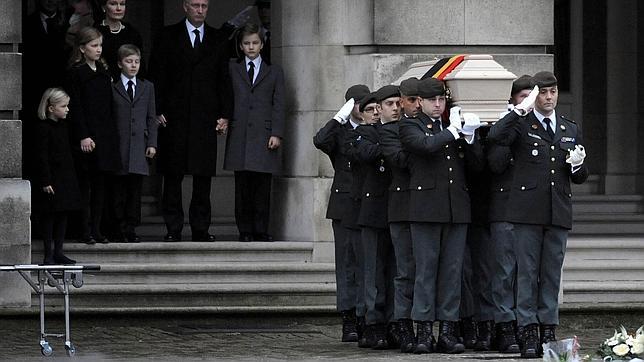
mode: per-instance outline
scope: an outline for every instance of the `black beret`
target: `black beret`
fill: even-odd
[[[419,81],[418,86],[418,95],[423,98],[432,98],[441,95],[445,95],[445,88],[443,82],[435,78],[430,77]]]
[[[401,95],[405,96],[412,97],[418,96],[418,85],[419,81],[417,78],[413,77],[402,81],[399,88],[400,90]]]
[[[529,75],[522,75],[522,76],[518,78],[514,81],[512,85],[511,96],[513,96],[523,90],[530,89],[531,89],[535,86],[531,84],[532,77]]]
[[[539,88],[544,87],[557,86],[557,79],[553,73],[548,71],[542,71],[537,73],[532,77],[531,84],[533,88],[536,84]]]
[[[377,92],[372,92],[362,98],[362,99],[359,103],[359,110],[360,112],[364,112],[364,110],[368,104],[377,102],[376,93]]]
[[[381,102],[386,99],[392,97],[400,97],[400,91],[398,86],[392,85],[385,85],[376,91],[375,94],[376,102]]]
[[[345,101],[347,101],[352,98],[353,98],[356,103],[360,102],[361,99],[365,96],[369,94],[370,92],[369,88],[365,85],[359,84],[349,87],[345,94]]]

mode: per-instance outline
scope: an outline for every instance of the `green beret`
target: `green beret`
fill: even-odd
[[[542,71],[537,73],[532,77],[531,84],[533,88],[536,84],[539,88],[546,87],[557,86],[557,79],[553,73],[548,71]]]
[[[345,94],[345,101],[347,101],[352,98],[353,98],[356,103],[360,102],[361,99],[365,96],[369,94],[370,92],[369,88],[365,85],[359,84],[349,87]]]
[[[522,91],[522,90],[531,89],[535,86],[531,84],[532,77],[529,75],[522,75],[522,76],[518,78],[514,81],[512,85],[511,96],[513,96],[518,93]]]
[[[399,88],[401,95],[405,96],[412,97],[418,96],[418,85],[419,81],[417,78],[413,77],[402,81]]]
[[[377,102],[376,93],[377,92],[372,92],[362,98],[362,99],[359,103],[359,110],[360,112],[364,112],[364,110],[368,104]]]
[[[442,95],[445,95],[446,91],[443,82],[435,78],[430,77],[419,81],[418,86],[418,95],[423,98],[431,98]]]
[[[392,97],[400,97],[400,91],[398,86],[392,85],[385,85],[376,91],[375,94],[376,102],[381,102],[386,99]]]

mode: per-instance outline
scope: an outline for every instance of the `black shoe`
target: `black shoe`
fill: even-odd
[[[341,311],[342,323],[342,342],[358,342],[358,334],[356,330],[356,322],[355,309]]]
[[[242,242],[249,242],[253,241],[253,239],[252,234],[248,233],[240,233],[239,237],[239,241]]]
[[[468,318],[463,318],[460,322],[461,331],[460,335],[462,338],[462,343],[466,349],[472,349],[475,347],[477,340],[477,325],[475,321],[470,317],[466,317]]]
[[[64,241],[62,240],[55,240],[54,243],[54,251],[53,256],[54,262],[57,264],[70,265],[77,264],[75,260],[69,258],[63,254],[63,245]]]
[[[365,330],[366,326],[365,325],[365,318],[366,317],[362,316],[363,317],[357,316],[356,321],[356,330],[358,338],[358,341],[359,347],[361,343],[365,345],[366,345]]]
[[[93,238],[96,242],[106,244],[109,242],[107,238],[104,236],[100,234],[96,234],[98,235],[94,235]]]
[[[461,353],[465,351],[465,346],[458,341],[458,337],[456,336],[458,323],[454,321],[440,321],[439,330],[439,335],[437,343],[437,351],[443,353],[454,354]]]
[[[540,336],[540,344],[545,344],[551,342],[556,341],[555,331],[556,327],[556,325],[546,325],[542,324],[539,326]]]
[[[524,327],[516,325],[516,321],[514,321],[513,324],[515,328],[516,334],[515,332],[516,337],[516,341],[520,349],[523,347],[522,342],[523,341]]]
[[[389,347],[386,335],[387,335],[386,328],[386,324],[376,324],[371,326],[373,331],[372,336],[370,343],[372,349],[381,350],[388,349]]]
[[[44,240],[44,256],[43,265],[53,265],[55,264],[54,255],[54,251],[53,249],[54,245],[52,240]]]
[[[92,245],[96,244],[96,240],[94,239],[90,236],[85,236],[78,239],[79,244],[80,243],[84,243],[88,245]]]
[[[496,324],[496,333],[497,337],[498,351],[502,353],[520,353],[520,348],[517,340],[513,322],[503,322]]]
[[[216,239],[214,235],[207,233],[196,233],[198,234],[193,234],[192,239],[192,241],[207,242],[212,242],[216,241]]]
[[[435,344],[433,334],[433,322],[429,321],[417,321],[417,340],[416,345],[414,351],[415,354],[420,354],[433,353],[435,348]]]
[[[398,322],[391,322],[387,324],[386,331],[386,338],[388,345],[388,349],[396,349],[400,348],[400,326]]]
[[[524,327],[523,340],[523,344],[520,352],[522,358],[537,358],[541,357],[541,353],[539,341],[538,330],[537,324],[531,324]]]
[[[361,348],[371,348],[372,344],[374,331],[373,330],[373,326],[363,324],[362,334],[359,339],[358,342],[358,347]],[[364,321],[364,316],[363,319]]]
[[[125,237],[128,243],[139,243],[140,241],[140,237],[135,234],[127,234]]]
[[[494,339],[494,322],[490,320],[488,321],[482,321],[477,323],[477,340],[473,350],[477,351],[487,351],[491,350],[492,346],[492,342]]]
[[[181,236],[179,235],[171,234],[169,233],[165,235],[164,240],[166,242],[176,242],[181,241]]]
[[[268,242],[273,242],[273,237],[269,234],[263,233],[261,234],[255,234],[254,233],[253,238],[255,241]]]
[[[399,322],[399,339],[400,349],[402,353],[413,353],[416,347],[415,337],[412,320],[408,319],[400,319]]]

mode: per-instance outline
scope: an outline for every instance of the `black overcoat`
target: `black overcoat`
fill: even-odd
[[[165,27],[156,38],[153,45],[148,77],[155,83],[157,115],[163,114],[167,121],[167,127],[160,127],[158,135],[158,168],[161,173],[212,176],[216,174],[217,144],[216,121],[221,118],[230,119],[232,115],[232,94],[228,69],[228,61],[223,43],[226,42],[226,34],[205,24],[202,46],[197,50],[193,49],[184,19],[176,24]]]

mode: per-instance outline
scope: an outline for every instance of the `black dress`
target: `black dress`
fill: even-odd
[[[32,192],[33,208],[34,212],[45,213],[74,210],[79,209],[81,205],[79,188],[70,147],[66,120],[55,121],[47,119],[37,121],[35,126],[37,141],[36,159],[37,173],[33,179]],[[45,193],[42,188],[49,185],[53,187],[54,195]]]
[[[96,27],[103,34],[103,50],[102,55],[108,66],[108,71],[114,81],[119,77],[121,72],[117,65],[118,59],[118,51],[119,47],[125,44],[132,44],[137,46],[143,55],[143,42],[140,34],[133,26],[128,23],[123,22],[122,25],[125,27],[117,33],[112,33],[109,26],[100,24]],[[145,73],[143,63],[141,63],[140,71],[137,77],[144,78]]]

